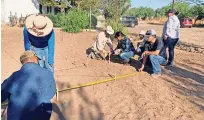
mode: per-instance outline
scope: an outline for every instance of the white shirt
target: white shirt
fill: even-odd
[[[171,15],[165,23],[163,28],[163,32],[162,36],[166,36],[174,39],[179,38],[179,32],[180,26],[180,22],[177,16],[175,15],[172,16]]]
[[[100,32],[98,35],[96,40],[92,45],[93,48],[98,51],[101,50],[99,51],[104,51],[105,53],[105,50],[104,49],[106,44],[108,43],[110,48],[111,46],[112,48],[112,43],[111,39],[106,37],[105,32]]]

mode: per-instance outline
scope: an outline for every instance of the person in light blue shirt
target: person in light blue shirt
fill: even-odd
[[[55,40],[55,34],[53,28],[53,24],[51,20],[46,16],[39,14],[31,14],[26,18],[25,25],[23,32],[24,38],[24,47],[26,51],[29,50],[33,50],[38,56],[41,60],[40,59],[39,64],[40,66],[49,70],[52,72],[54,72],[54,58]]]
[[[166,65],[171,66],[173,66],[174,56],[174,50],[175,46],[177,43],[179,39],[179,32],[180,26],[180,22],[177,16],[175,16],[179,13],[176,10],[172,9],[171,8],[168,12],[168,19],[164,25],[163,29],[163,33],[162,35],[164,42],[164,47],[169,49],[169,53],[168,64]]]
[[[49,120],[51,116],[52,111],[52,107],[51,100],[54,96],[56,91],[56,84],[52,72],[39,66],[37,62],[41,59],[32,51],[26,51],[21,55],[20,59],[22,66],[19,70],[15,72],[1,84],[1,102],[8,100],[7,119],[8,120]]]

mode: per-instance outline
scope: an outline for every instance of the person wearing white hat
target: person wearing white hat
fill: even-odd
[[[145,34],[146,34],[144,30],[141,30],[139,34],[139,38],[140,40],[137,45],[136,54],[140,56],[141,56],[142,52],[143,54],[144,49],[144,45],[146,41],[147,40],[143,38],[145,38]]]
[[[105,31],[99,33],[97,37],[97,38],[92,45],[91,49],[90,47],[89,50],[90,48],[90,53],[87,54],[89,54],[88,57],[91,57],[93,59],[102,59],[104,60],[108,54],[108,52],[104,50],[106,43],[109,46],[110,50],[111,53],[113,51],[113,47],[112,42],[110,38],[110,35],[114,34],[114,31],[111,26],[107,26]]]
[[[25,26],[23,31],[24,39],[24,47],[26,51],[29,50],[33,50],[41,60],[39,60],[39,64],[40,66],[49,70],[52,72],[54,72],[54,67],[53,69],[54,63],[54,57],[55,39],[55,34],[53,28],[53,23],[47,16],[39,14],[32,14],[28,16],[27,17],[25,21]]]

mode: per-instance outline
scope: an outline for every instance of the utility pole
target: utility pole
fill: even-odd
[[[173,0],[172,5],[172,9],[174,9],[174,0]]]
[[[115,22],[118,22],[118,0],[115,0],[115,10],[116,8],[115,15]]]

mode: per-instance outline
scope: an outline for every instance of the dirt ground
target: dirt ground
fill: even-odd
[[[180,40],[183,42],[192,43],[198,45],[204,46],[204,29],[202,28],[192,27],[194,28],[180,28]],[[135,32],[138,33],[141,31],[139,30],[155,29],[157,33],[157,35],[161,36],[162,34],[163,25],[158,25],[150,24],[142,23],[144,24],[140,24],[134,28],[128,28],[129,33],[130,33],[134,34]]]
[[[68,91],[59,93],[59,99],[58,103],[53,97],[53,107],[54,109],[52,115],[51,120],[204,120],[204,55],[176,50],[175,61],[175,66],[171,68],[167,68],[163,67],[163,73],[161,77],[157,79],[152,79],[147,72],[138,73],[133,77],[128,77],[120,80]],[[86,62],[86,49],[92,44],[98,32],[84,32],[76,34],[65,33],[55,30],[56,34],[55,66],[55,76],[58,88],[63,89],[72,86],[104,79],[110,78],[115,75],[119,76],[124,74],[135,73],[137,68],[139,67],[139,63],[135,60],[133,65],[129,66],[125,66],[118,63],[104,61],[88,60],[88,66],[86,67],[82,64]],[[19,62],[19,57],[23,50],[23,43],[22,28],[2,28],[2,53],[1,82],[15,71],[19,69],[21,66]],[[182,40],[191,41],[189,38],[195,36],[200,36],[193,42],[200,44],[204,44],[204,38],[201,34],[204,29],[196,28],[188,29],[186,28],[181,30]],[[158,32],[161,32],[161,26],[143,24],[129,30],[130,33],[134,33],[141,30],[154,27]],[[183,34],[187,35],[185,38]],[[202,31],[199,34],[198,31]]]

